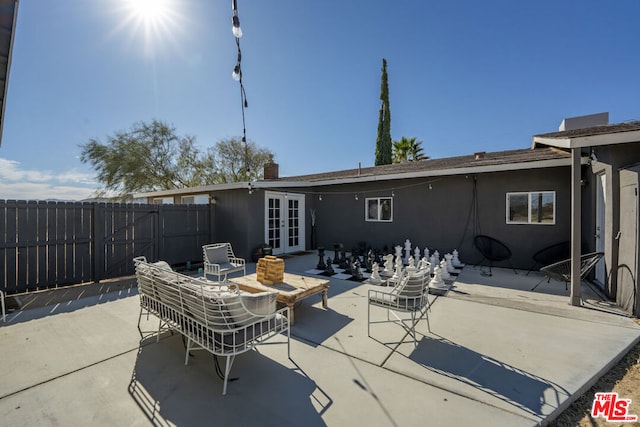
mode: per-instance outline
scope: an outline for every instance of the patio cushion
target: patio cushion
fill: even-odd
[[[252,294],[251,293],[235,294],[225,297],[224,300],[230,312],[232,319],[237,327],[245,326],[256,321],[256,316],[264,316],[272,314],[276,311],[276,301],[277,293],[273,292],[261,292]]]
[[[206,253],[207,261],[212,264],[228,264],[229,262],[227,247],[225,246],[212,246],[214,247],[209,247],[205,249]],[[221,265],[221,269],[232,268],[231,264],[224,267]]]

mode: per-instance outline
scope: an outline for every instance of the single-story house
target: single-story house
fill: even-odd
[[[596,271],[595,278],[603,289],[627,310],[639,313],[636,279],[638,267],[638,206],[637,193],[640,165],[640,122],[607,125],[608,113],[565,120],[559,132],[534,136],[531,148],[495,152],[478,152],[471,155],[279,178],[276,164],[266,165],[264,180],[135,194],[137,200],[152,203],[209,201],[215,209],[215,240],[230,241],[240,256],[250,258],[256,247],[265,243],[271,246],[274,254],[292,253],[322,246],[332,251],[334,243],[342,243],[347,250],[362,245],[389,250],[409,239],[414,247],[436,249],[442,254],[458,249],[463,260],[470,263],[479,262],[483,257],[473,248],[473,237],[479,234],[489,235],[503,242],[512,252],[511,264],[518,269],[529,269],[533,266],[532,255],[543,248],[559,243],[577,240],[577,254],[601,250],[607,255]]]

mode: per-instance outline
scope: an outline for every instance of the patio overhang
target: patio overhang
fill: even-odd
[[[0,0],[0,145],[1,147],[4,123],[6,102],[8,87],[10,69],[17,16],[18,4],[18,0]]]

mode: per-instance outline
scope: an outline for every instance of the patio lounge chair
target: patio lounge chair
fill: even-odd
[[[233,250],[230,243],[216,243],[202,246],[203,250],[204,269],[205,277],[214,276],[216,281],[220,281],[220,277],[224,277],[223,281],[226,281],[228,274],[235,272],[242,271],[246,276],[245,259],[235,257]]]
[[[414,346],[417,346],[417,340],[415,328],[417,324],[423,316],[426,317],[429,333],[430,329],[428,314],[429,307],[428,290],[428,285],[430,278],[429,269],[423,269],[410,274],[405,271],[396,286],[390,291],[381,291],[373,289],[368,291],[368,336],[371,337],[371,333],[370,328],[372,323],[382,323],[393,322],[400,323],[403,328],[413,337],[414,342]],[[383,307],[387,310],[387,321],[371,321],[371,306]],[[401,319],[395,312],[410,313],[410,319]],[[391,314],[396,318],[394,320],[390,319]]]
[[[534,262],[529,269],[527,276],[532,271],[544,266],[564,260],[570,257],[571,247],[571,241],[565,241],[563,242],[554,244],[546,247],[540,250],[533,255],[532,258]]]
[[[276,292],[245,293],[233,287],[183,275],[172,271],[167,262],[148,263],[144,257],[134,258],[140,303],[138,328],[143,338],[145,333],[139,328],[143,313],[152,314],[159,319],[156,342],[162,330],[181,333],[186,339],[185,365],[189,364],[190,350],[206,350],[214,355],[216,369],[223,380],[223,395],[226,394],[229,374],[236,356],[253,349],[271,338],[285,333],[287,342],[287,353],[290,359],[290,339],[289,308],[276,309]],[[218,365],[218,356],[226,358],[226,366],[223,371]]]
[[[483,259],[478,263],[480,267],[485,260],[489,261],[489,272],[487,273],[482,272],[483,275],[492,276],[492,267],[494,262],[508,261],[507,262],[516,275],[518,273],[509,261],[512,255],[511,250],[502,242],[496,239],[486,235],[476,235],[474,238],[473,244],[483,257]]]
[[[548,281],[553,278],[554,279],[565,283],[565,290],[568,290],[568,283],[571,282],[571,258],[540,268],[540,271],[547,276],[538,282],[531,290],[531,291],[535,290],[548,276]],[[595,252],[582,255],[580,258],[580,279],[583,280],[604,255],[602,252]]]

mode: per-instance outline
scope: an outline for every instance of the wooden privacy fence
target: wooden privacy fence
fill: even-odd
[[[160,205],[0,200],[0,289],[10,294],[99,280],[133,274],[134,268],[132,259],[136,256],[144,256],[151,260],[163,259],[172,264],[202,260],[202,245],[212,242],[213,205]]]

